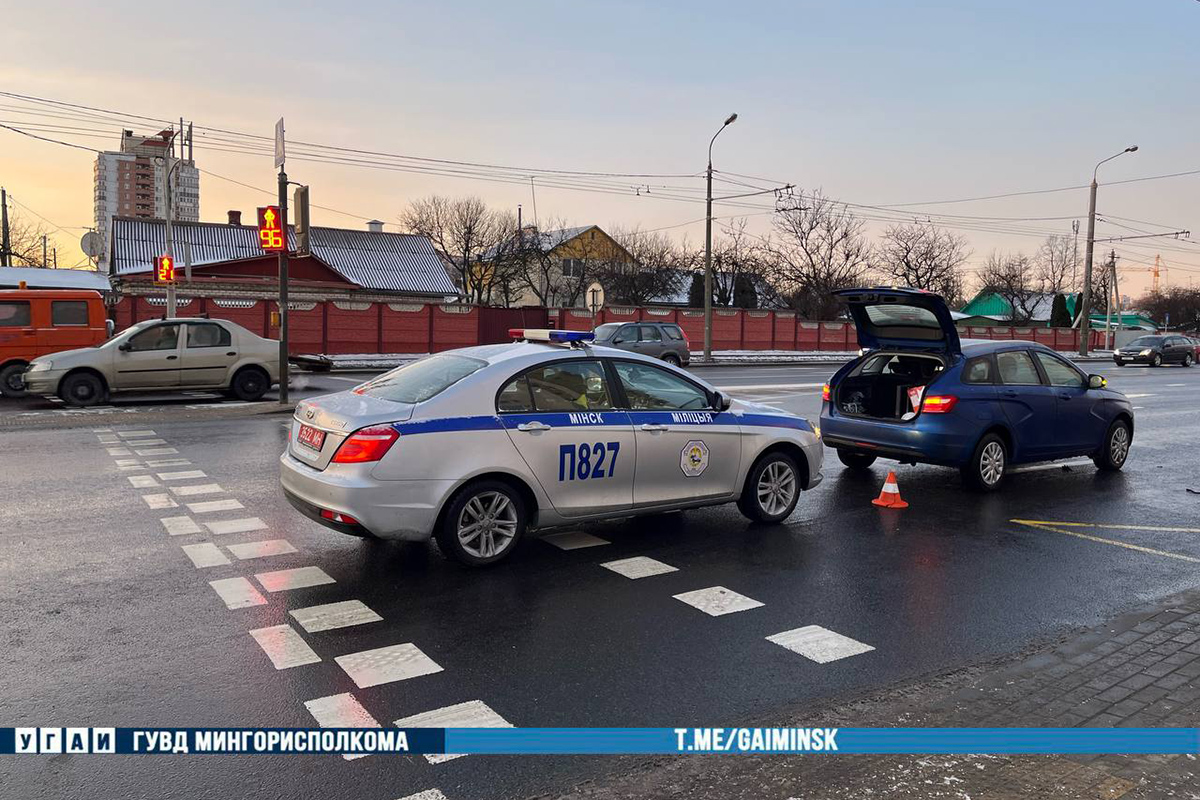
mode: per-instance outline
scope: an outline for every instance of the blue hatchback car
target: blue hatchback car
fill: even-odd
[[[864,354],[840,369],[824,387],[820,426],[825,445],[835,448],[842,463],[853,469],[868,469],[877,458],[958,467],[968,485],[987,492],[998,487],[1011,465],[1086,455],[1102,470],[1120,470],[1126,461],[1134,430],[1133,408],[1124,394],[1107,388],[1104,377],[1086,374],[1050,348],[1032,342],[960,340],[949,310],[940,295],[895,287],[836,291],[849,307]]]

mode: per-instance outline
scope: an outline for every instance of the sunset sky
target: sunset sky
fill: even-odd
[[[1102,167],[1099,209],[1112,218],[1099,226],[1098,237],[1177,229],[1196,229],[1195,244],[1153,239],[1119,244],[1127,293],[1138,294],[1150,277],[1133,269],[1161,252],[1171,284],[1200,284],[1200,174],[1116,185],[1104,183],[1200,169],[1200,53],[1200,1],[1015,0],[1011,2],[862,0],[723,3],[710,2],[322,3],[83,4],[45,0],[6,6],[0,33],[0,91],[268,136],[282,114],[292,139],[372,151],[545,170],[690,176],[535,179],[538,219],[660,228],[696,243],[703,239],[702,173],[708,139],[732,110],[740,119],[716,141],[714,166],[760,187],[785,182],[863,206],[907,204],[1086,185],[1096,161],[1136,143],[1141,150]],[[314,210],[315,223],[359,228],[371,216],[393,223],[407,201],[428,194],[479,195],[490,203],[534,215],[530,186],[351,165],[289,162],[290,177],[311,184],[313,202],[347,213]],[[92,222],[92,154],[0,130],[0,181],[20,204],[13,211],[26,219],[30,208],[59,227],[60,266],[81,261],[77,239]],[[1034,251],[1048,232],[1070,234],[1072,218],[1086,222],[1086,188],[994,200],[861,211],[875,218],[940,214],[971,242],[973,268],[993,249]],[[261,188],[275,185],[270,155],[216,152],[217,140],[196,135],[199,168]],[[270,196],[209,175],[201,175],[201,218],[221,222],[227,209],[251,210]],[[86,129],[43,134],[102,150],[118,148],[121,123],[58,121]],[[770,196],[757,209],[717,206],[721,218],[745,214],[755,234],[770,230]],[[27,104],[0,96],[0,124],[39,125]]]

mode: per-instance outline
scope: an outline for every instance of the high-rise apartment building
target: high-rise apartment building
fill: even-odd
[[[117,216],[164,220],[167,214],[166,175],[171,175],[170,198],[171,216],[173,220],[194,222],[199,220],[199,174],[193,159],[191,125],[177,133],[171,127],[149,137],[138,136],[129,130],[122,130],[120,150],[98,153],[95,165],[94,192],[95,225],[106,247],[100,261],[101,268],[107,268],[111,217]]]

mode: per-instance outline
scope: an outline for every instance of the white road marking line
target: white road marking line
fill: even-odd
[[[1031,527],[1059,533],[1095,542],[1108,544],[1148,554],[1157,555],[1200,564],[1200,558],[1142,546],[1131,543],[1083,533],[1077,530],[1073,530],[1030,521],[1013,520],[1013,522]]]
[[[217,545],[210,543],[199,543],[181,546],[183,551],[197,568],[204,568],[227,565],[231,563],[229,559],[220,549]]]
[[[113,429],[111,427],[102,428],[92,429],[92,432],[97,433],[112,433]]]
[[[132,439],[123,441],[125,445],[135,447],[155,447],[168,445],[167,444],[166,440],[159,438],[152,438],[148,439]]]
[[[314,566],[259,573],[255,574],[255,578],[265,590],[271,593],[291,590],[313,586],[335,583],[335,580],[318,567]]]
[[[121,471],[127,471],[125,472],[133,471],[146,470],[147,467],[140,465],[136,465],[120,466],[117,468]]]
[[[102,434],[97,437],[100,444],[109,445],[118,445],[122,441],[117,437],[110,434]]]
[[[299,551],[286,540],[279,539],[227,545],[226,546],[238,559],[243,560],[294,553]]]
[[[110,456],[128,456],[132,455],[132,451],[128,448],[124,447],[107,447],[107,451]]]
[[[425,712],[396,720],[392,723],[399,728],[439,727],[510,728],[515,726],[481,701],[474,700]],[[433,765],[461,757],[465,754],[425,754],[426,760]]]
[[[1125,396],[1129,399],[1133,399],[1149,397],[1156,396],[1151,393],[1139,393],[1137,394],[1128,394]]]
[[[721,385],[716,387],[725,391],[750,391],[773,390],[785,391],[797,389],[821,389],[824,383],[791,383],[789,384],[765,384],[743,385]]]
[[[158,473],[157,476],[160,480],[167,481],[183,480],[204,478],[207,477],[206,472],[199,470],[187,470],[185,471],[166,472]]]
[[[810,625],[765,637],[768,641],[773,642],[814,662],[823,664],[875,650],[875,648],[817,625]]]
[[[120,467],[129,467],[140,466],[141,464],[140,460],[135,458],[119,458],[115,460],[115,464]]]
[[[142,495],[142,499],[146,502],[149,508],[158,510],[178,507],[178,503],[167,494],[148,494]]]
[[[440,672],[444,669],[411,643],[404,643],[335,657],[335,660],[360,689]]]
[[[206,501],[186,504],[190,512],[197,513],[207,513],[240,509],[245,508],[239,501],[232,499],[226,499],[222,500]]]
[[[1170,383],[1172,384],[1168,384],[1165,386],[1172,387],[1183,387],[1188,386],[1188,384],[1180,383]]]
[[[306,632],[313,633],[381,621],[383,618],[360,601],[356,600],[344,601],[296,609],[288,612]]]
[[[344,693],[307,701],[303,704],[321,728],[378,728],[382,727],[350,693]],[[361,753],[357,754],[343,754],[343,758],[350,760],[365,757],[369,754]]]
[[[610,541],[582,532],[575,531],[556,534],[543,537],[544,541],[563,550],[571,550],[597,546],[610,544]]]
[[[160,520],[169,535],[174,536],[195,534],[201,532],[201,528],[189,516],[176,516],[174,517],[167,517]]]
[[[440,790],[433,788],[400,798],[400,800],[449,800]]]
[[[268,527],[260,518],[252,517],[208,522],[204,523],[213,535],[220,535],[249,532],[266,529]]]
[[[235,609],[268,604],[266,599],[245,577],[236,577],[210,581],[209,583],[229,609]]]
[[[651,558],[642,556],[629,558],[603,563],[599,565],[630,579],[637,579],[679,571],[677,568]]]
[[[273,626],[250,630],[250,634],[258,643],[277,670],[281,670],[322,661],[320,657],[314,652],[299,634],[286,623]]]
[[[217,483],[209,483],[184,486],[173,486],[169,487],[170,491],[179,497],[192,496],[207,494],[222,493],[225,491]]]
[[[178,454],[179,451],[173,447],[150,447],[152,448],[139,449],[135,448],[134,452],[139,456],[162,455],[169,455]]]
[[[132,487],[137,488],[158,488],[160,485],[151,475],[140,475],[138,476],[128,476],[128,480]]]
[[[1061,462],[1050,462],[1016,467],[1009,471],[1012,473],[1020,473],[1044,470],[1059,469],[1063,467],[1068,467],[1072,468],[1079,467],[1094,466],[1093,462],[1089,459],[1083,459]]]
[[[1142,406],[1134,406],[1133,405],[1132,410],[1141,410],[1145,408]]]
[[[130,430],[118,431],[118,435],[124,438],[153,437],[157,436],[155,430],[143,429],[141,430]]]
[[[672,597],[712,616],[719,616],[765,606],[760,602],[721,586],[716,586],[679,594]]]
[[[147,466],[154,468],[159,468],[181,466],[186,466],[192,464],[189,460],[180,458],[178,459],[169,459],[147,460],[146,462]]]

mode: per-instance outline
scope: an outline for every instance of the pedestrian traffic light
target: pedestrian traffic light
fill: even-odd
[[[258,207],[258,234],[261,248],[266,251],[277,252],[285,250],[285,239],[279,206]]]
[[[154,272],[154,280],[156,284],[170,284],[175,282],[175,263],[172,257],[168,255],[155,257]]]

